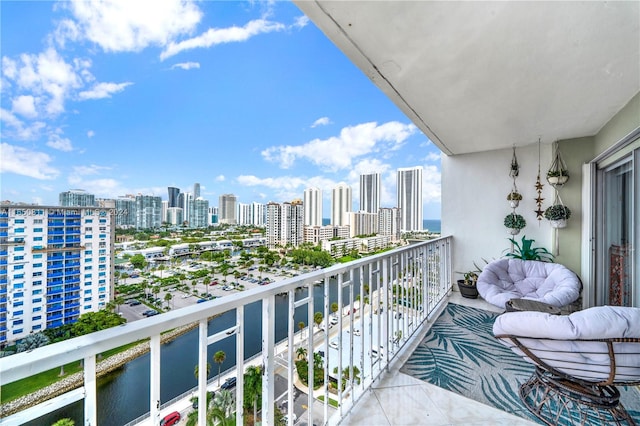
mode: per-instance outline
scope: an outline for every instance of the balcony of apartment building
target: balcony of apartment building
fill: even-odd
[[[513,2],[372,2],[363,7],[356,2],[300,1],[295,3],[442,151],[442,238],[409,246],[210,301],[32,351],[13,359],[0,359],[5,383],[83,359],[84,387],[42,405],[5,417],[0,424],[14,424],[75,401],[83,401],[85,423],[98,424],[101,395],[96,386],[96,357],[100,352],[144,339],[150,339],[148,411],[137,422],[152,425],[171,410],[189,411],[189,397],[196,394],[202,407],[208,390],[217,388],[217,381],[207,382],[208,348],[227,340],[233,341],[235,366],[222,377],[236,377],[237,424],[242,424],[243,374],[249,365],[262,366],[262,424],[274,424],[274,404],[285,405],[292,420],[296,394],[302,393],[305,409],[298,421],[313,424],[529,424],[526,420],[451,393],[399,371],[436,319],[452,302],[495,311],[484,302],[463,300],[455,289],[455,271],[469,270],[477,261],[502,257],[511,248],[502,219],[510,210],[505,197],[514,183],[509,174],[514,152],[521,166],[516,183],[529,191],[520,211],[534,212],[536,195],[551,200],[556,190],[546,183],[542,194],[533,191],[539,169],[543,175],[552,161],[555,145],[564,152],[572,179],[561,189],[563,200],[576,212],[568,228],[557,231],[530,214],[523,233],[556,254],[556,260],[579,274],[583,282],[582,308],[610,302],[611,271],[609,245],[618,230],[633,230],[638,216],[634,205],[626,203],[620,222],[606,223],[602,206],[620,176],[637,166],[640,125],[640,12],[638,2],[529,3]],[[196,355],[199,372],[197,387],[177,401],[162,400],[160,390],[160,373],[171,367],[162,363],[160,335],[165,331],[197,322]],[[308,354],[323,351],[323,383],[336,382],[336,392],[325,385],[311,393],[300,388],[294,364],[301,346]],[[640,307],[636,258],[624,257],[633,266],[622,281],[630,296],[624,303]],[[329,319],[332,296],[341,307],[336,327],[325,331],[313,325],[315,311]],[[255,331],[261,350],[254,358],[245,356],[245,335]],[[209,317],[230,315],[230,323],[211,332],[208,327]],[[637,199],[638,183],[624,179],[626,201]],[[338,380],[355,366],[361,371],[360,380]],[[257,321],[245,322],[247,311],[259,303]],[[624,234],[628,244],[637,245],[640,235]],[[276,333],[275,324],[285,328],[282,337]],[[199,422],[205,424],[202,410]]]

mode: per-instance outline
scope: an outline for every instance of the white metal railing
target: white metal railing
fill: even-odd
[[[79,360],[84,362],[84,386],[46,402],[0,419],[0,425],[17,425],[36,418],[79,400],[84,400],[84,425],[97,425],[96,356],[102,352],[144,339],[150,339],[150,383],[149,412],[141,422],[157,424],[162,408],[160,398],[160,333],[195,322],[199,323],[199,374],[197,392],[200,407],[205,406],[207,386],[206,369],[208,345],[235,336],[236,352],[236,424],[243,425],[243,373],[248,364],[263,366],[261,416],[263,424],[274,425],[274,382],[276,370],[286,366],[288,383],[287,408],[289,422],[293,425],[294,383],[300,385],[295,369],[296,347],[306,346],[308,365],[308,377],[313,378],[313,353],[323,352],[324,385],[312,392],[307,392],[307,410],[308,424],[337,424],[351,410],[358,400],[388,366],[402,347],[420,328],[451,290],[452,280],[451,263],[452,237],[445,237],[410,245],[387,252],[331,267],[181,309],[0,359],[2,385]],[[245,361],[243,333],[246,327],[256,326],[244,323],[244,307],[258,301],[262,302],[262,355]],[[283,293],[288,295],[288,335],[284,341],[276,343],[274,328],[275,297]],[[237,313],[235,325],[209,336],[207,326],[209,318],[233,310]],[[306,305],[305,324],[313,324],[295,334],[294,309]],[[322,306],[325,329],[315,326],[314,318],[318,305]],[[330,292],[337,293],[339,311],[334,314],[331,309]],[[199,410],[198,424],[205,424],[206,410]],[[323,286],[321,297],[313,292],[314,286]],[[337,316],[337,324],[331,327],[330,316]]]

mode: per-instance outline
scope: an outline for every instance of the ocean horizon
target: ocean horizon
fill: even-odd
[[[423,230],[427,230],[433,233],[441,233],[441,220],[437,219],[427,219],[423,220]],[[323,225],[329,225],[330,223],[330,218],[323,218]]]

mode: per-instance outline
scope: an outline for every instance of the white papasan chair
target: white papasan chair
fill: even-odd
[[[510,300],[521,298],[539,301],[558,308],[571,304],[579,298],[582,287],[582,283],[575,273],[561,264],[538,261],[505,258],[493,261],[484,267],[477,281],[477,289],[481,297],[488,302],[501,308],[505,308],[505,304]]]
[[[520,386],[520,398],[530,411],[547,425],[635,425],[640,412],[637,405],[633,407],[635,411],[628,412],[620,401],[618,386],[634,386],[640,384],[640,308],[605,306],[586,309],[567,315],[555,315],[536,311],[507,312],[497,317],[493,327],[495,337],[537,368],[532,377]],[[638,391],[628,387],[630,392]]]

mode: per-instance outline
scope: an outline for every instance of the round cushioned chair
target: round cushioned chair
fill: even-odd
[[[520,397],[529,410],[546,424],[593,425],[609,424],[622,425],[635,425],[634,419],[620,402],[620,393],[616,386],[640,384],[640,308],[603,306],[586,309],[567,316],[561,316],[532,311],[508,312],[499,316],[494,323],[493,332],[496,338],[526,360],[537,366],[532,378],[520,386]]]
[[[485,266],[477,281],[477,288],[480,296],[488,302],[504,309],[506,302],[512,299],[522,298],[542,302],[559,308],[578,300],[582,287],[581,282],[577,275],[561,264],[538,261],[514,259],[498,259]]]

